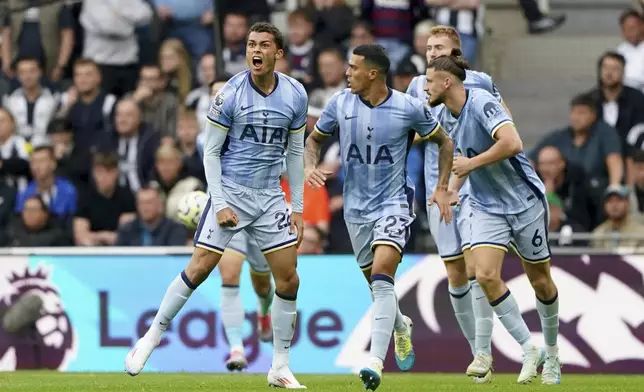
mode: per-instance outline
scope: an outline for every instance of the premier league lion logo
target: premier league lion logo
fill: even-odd
[[[554,257],[552,268],[553,279],[558,287],[560,298],[560,332],[558,341],[560,356],[567,373],[640,373],[644,365],[644,257],[610,256],[566,256]],[[463,372],[472,359],[469,347],[459,328],[450,303],[444,266],[438,256],[430,256],[396,278],[396,289],[402,312],[414,320],[414,340],[416,359],[414,371],[443,372]],[[536,309],[534,292],[516,257],[508,256],[504,264],[503,277],[518,303],[525,321],[532,332],[535,343],[543,344],[540,322]],[[363,316],[336,359],[336,365],[350,368],[357,372],[362,365],[368,364],[370,336],[371,310]],[[492,339],[495,368],[497,372],[518,372],[521,362],[521,350],[496,317]],[[389,354],[385,366],[390,372],[398,368]]]
[[[38,296],[43,301],[39,317],[35,323],[35,328],[26,328],[17,333],[9,333],[0,326],[0,370],[5,371],[28,369],[38,369],[65,370],[69,362],[75,358],[76,352],[76,337],[68,316],[65,311],[58,292],[50,280],[49,271],[40,265],[37,269],[31,270],[27,267],[21,267],[4,277],[5,283],[0,286],[0,314],[4,315],[22,296]]]

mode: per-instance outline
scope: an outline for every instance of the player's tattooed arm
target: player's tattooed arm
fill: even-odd
[[[454,147],[453,141],[444,129],[440,125],[436,131],[428,139],[439,146],[439,154],[438,163],[439,169],[437,189],[447,190],[453,161]]]
[[[327,178],[333,174],[332,172],[321,170],[316,167],[319,161],[321,148],[327,137],[321,133],[317,132],[312,132],[306,140],[304,157],[305,167],[305,177],[309,185],[316,189],[323,187]]]

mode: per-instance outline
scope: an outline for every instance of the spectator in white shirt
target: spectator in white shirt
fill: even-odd
[[[625,41],[617,47],[617,51],[624,56],[626,60],[625,77],[625,82],[627,85],[644,91],[644,18],[634,10],[626,10],[619,18],[623,37]]]

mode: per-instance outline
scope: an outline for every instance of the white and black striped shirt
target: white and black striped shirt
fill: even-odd
[[[482,37],[484,30],[483,20],[484,12],[484,5],[479,5],[478,9],[467,9],[455,10],[448,7],[439,7],[435,8],[435,19],[437,23],[441,25],[452,26],[457,30],[459,34],[465,34],[477,37]]]
[[[29,103],[23,92],[22,88],[18,88],[10,94],[3,97],[3,107],[9,111],[14,117],[16,121],[16,133],[28,141],[33,145],[43,144],[47,141],[47,137],[46,133],[48,124],[54,116],[59,106],[59,95],[51,91],[47,88],[42,88],[40,95],[33,104]]]

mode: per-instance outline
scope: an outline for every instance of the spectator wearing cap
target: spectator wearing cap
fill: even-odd
[[[639,222],[644,224],[644,150],[638,150],[633,154],[632,159],[633,163],[632,168],[633,178],[633,182],[630,205],[632,214]]]
[[[77,188],[81,187],[89,181],[89,177],[91,162],[91,156],[88,149],[79,147],[74,143],[74,134],[70,123],[62,119],[55,119],[48,126],[47,134],[50,140],[57,163],[56,175],[61,177],[65,177],[70,180]]]
[[[58,219],[67,227],[71,228],[71,218],[75,215],[77,204],[77,191],[75,186],[70,181],[63,177],[56,176],[55,172],[57,165],[53,148],[48,145],[34,148],[31,154],[30,166],[33,179],[28,185],[26,189],[18,194],[16,202],[16,212],[21,213],[24,207],[26,200],[35,195],[40,196],[49,209],[50,213]]]
[[[24,204],[19,218],[14,220],[10,226],[6,240],[6,246],[19,247],[44,247],[67,246],[71,245],[70,237],[66,233],[60,222],[53,217],[46,202],[38,195],[31,195],[24,200]]]
[[[92,175],[91,181],[85,189],[80,193],[78,207],[73,223],[73,234],[75,244],[79,246],[94,246],[115,245],[118,227],[135,219],[136,213],[134,197],[129,189],[118,185],[119,174],[118,155],[113,152],[98,151],[94,154],[91,171]]]
[[[541,149],[545,146],[555,146],[569,162],[581,166],[590,182],[594,198],[598,204],[602,197],[603,190],[609,185],[620,184],[624,177],[624,162],[622,156],[622,145],[618,134],[616,130],[597,118],[597,102],[590,94],[583,94],[576,97],[571,101],[568,126],[560,130],[555,131],[547,135],[530,154],[531,161],[535,162]]]
[[[615,49],[626,58],[625,77],[625,83],[629,86],[644,91],[644,54],[644,16],[632,9],[623,12],[620,17],[619,21],[624,41]]]
[[[638,124],[644,125],[644,93],[631,87],[624,85],[624,69],[626,61],[622,55],[616,52],[607,52],[598,60],[598,86],[589,92],[597,101],[597,109],[598,119],[603,121],[617,130],[622,141],[622,146],[625,157],[629,157],[631,147],[627,141],[630,131]]]
[[[549,241],[551,246],[586,246],[588,241],[575,240],[572,238],[574,234],[587,232],[587,230],[581,225],[567,216],[564,209],[564,204],[559,196],[554,192],[549,192],[546,196],[549,207],[549,233],[558,233],[559,235],[558,239],[551,238]]]
[[[407,89],[413,78],[419,74],[422,74],[423,72],[418,72],[416,67],[410,59],[404,59],[399,65],[394,74],[393,79],[393,85],[394,89],[405,93]]]
[[[622,238],[622,236],[636,235],[644,233],[644,225],[635,220],[630,210],[630,192],[627,187],[620,185],[610,185],[604,193],[604,207],[607,220],[596,228],[592,234],[592,247],[610,250],[621,247],[635,248],[641,245],[643,241],[633,238]]]

